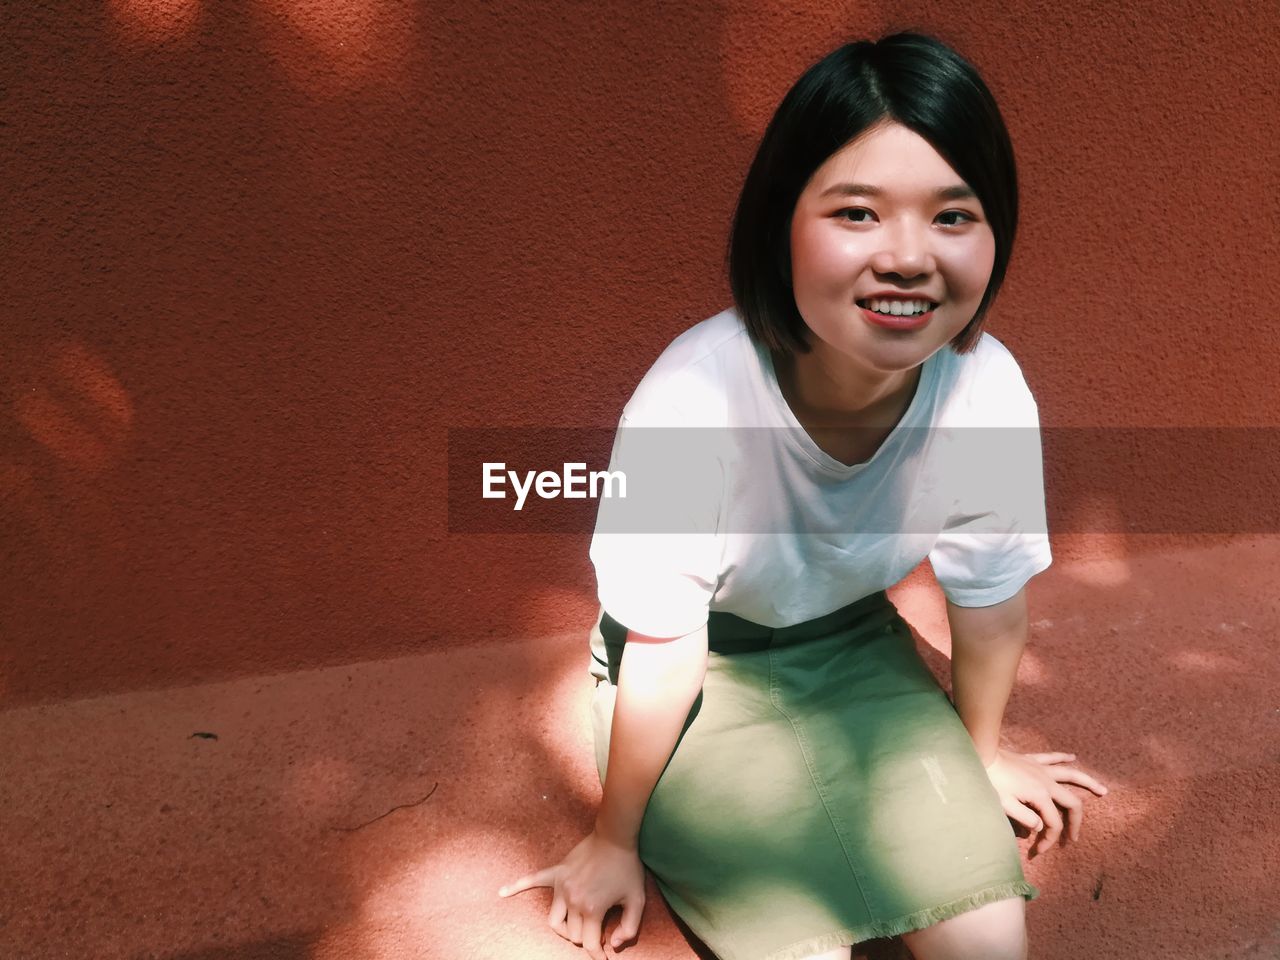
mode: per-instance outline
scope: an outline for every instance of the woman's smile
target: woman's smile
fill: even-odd
[[[921,329],[932,319],[936,305],[931,301],[919,299],[903,300],[874,299],[856,301],[868,321],[877,326],[896,331],[913,331]]]

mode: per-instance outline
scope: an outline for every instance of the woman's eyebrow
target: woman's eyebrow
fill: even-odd
[[[824,190],[820,197],[825,197],[832,194],[879,197],[885,192],[880,188],[871,184],[850,183],[838,183]],[[964,184],[955,185],[939,188],[934,195],[937,199],[944,200],[977,199],[975,192],[968,186]]]

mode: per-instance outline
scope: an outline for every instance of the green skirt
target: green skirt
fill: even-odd
[[[721,960],[793,960],[865,940],[900,935],[1000,899],[1040,895],[1024,876],[1014,832],[970,738],[950,701],[920,657],[906,623],[882,591],[807,623],[773,630],[722,612],[711,612],[708,628],[710,652],[704,686],[647,806],[639,839],[640,854],[673,910]],[[617,673],[627,630],[603,611],[592,633],[593,675],[598,679],[592,705],[597,767],[604,782]]]

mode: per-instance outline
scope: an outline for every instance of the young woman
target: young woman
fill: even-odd
[[[786,96],[767,128],[741,194],[730,243],[729,272],[736,305],[679,335],[648,372],[625,407],[611,464],[628,475],[628,504],[603,501],[591,550],[603,609],[593,633],[597,759],[605,791],[593,830],[559,863],[502,888],[504,897],[538,885],[552,887],[550,926],[601,959],[604,913],[621,904],[622,918],[608,940],[615,950],[637,935],[643,904],[643,862],[674,909],[722,960],[845,959],[862,939],[901,935],[918,960],[1016,960],[1027,955],[1023,903],[1039,894],[1024,878],[1011,820],[1035,835],[1031,856],[1081,832],[1082,802],[1067,785],[1107,792],[1064,753],[1020,754],[999,748],[1000,726],[1027,634],[1026,582],[1049,565],[1036,405],[1011,354],[981,328],[1009,263],[1018,215],[1014,157],[1000,112],[974,67],[936,39],[906,33],[842,46],[808,70]],[[944,591],[953,644],[951,701],[921,661],[905,624],[884,593],[927,556]]]

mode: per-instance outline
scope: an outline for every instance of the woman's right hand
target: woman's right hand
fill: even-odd
[[[594,960],[606,960],[602,945],[604,916],[614,905],[622,904],[622,917],[609,942],[614,951],[637,936],[645,900],[643,866],[635,849],[616,844],[594,831],[573,848],[561,863],[525,876],[499,890],[499,896],[508,897],[534,887],[552,887],[553,893],[548,921],[552,929],[561,936],[583,947]]]

